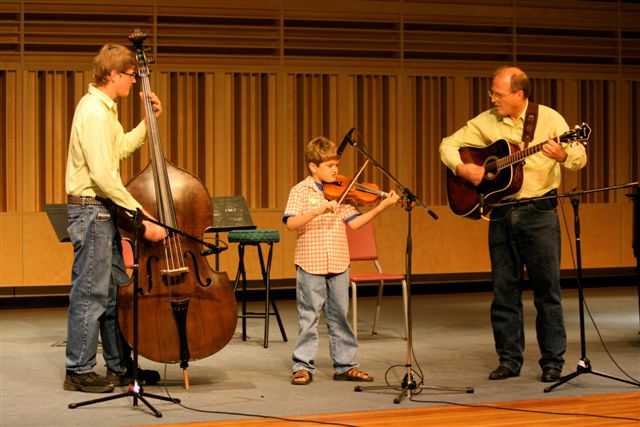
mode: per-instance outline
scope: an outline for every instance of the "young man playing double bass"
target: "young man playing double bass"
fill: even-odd
[[[72,273],[72,286],[69,298],[65,390],[97,393],[113,391],[114,386],[128,385],[131,380],[133,365],[130,348],[119,333],[116,304],[117,286],[128,281],[119,245],[119,236],[111,213],[96,197],[106,198],[123,207],[134,210],[142,207],[129,193],[122,183],[119,172],[119,162],[130,155],[145,142],[147,131],[144,120],[132,131],[125,133],[118,119],[117,99],[128,96],[135,79],[137,63],[134,53],[122,45],[106,44],[94,59],[94,82],[77,106],[72,123],[66,171],[66,190],[68,197],[68,232],[74,248],[74,259]],[[153,241],[161,241],[166,235],[164,228],[144,220],[144,238]],[[107,377],[94,373],[99,333],[102,339],[103,355],[107,368]],[[142,384],[154,384],[160,380],[159,372],[138,369],[139,379]],[[151,92],[150,99],[157,117],[162,111],[162,106],[156,95]]]
[[[579,144],[563,144],[554,139],[570,129],[560,113],[541,104],[537,108],[537,124],[533,125],[532,144],[541,144],[541,150],[527,158],[524,164],[522,184],[518,192],[509,197],[523,202],[492,209],[489,230],[489,242],[494,298],[491,307],[491,319],[499,365],[489,376],[492,381],[518,376],[523,365],[524,325],[521,299],[523,274],[526,267],[534,295],[534,303],[537,310],[536,329],[541,356],[538,362],[542,370],[541,381],[551,382],[559,379],[563,368],[566,339],[561,301],[560,274],[560,231],[555,198],[526,202],[527,198],[554,194],[560,183],[561,166],[575,172],[586,165],[585,148]],[[465,147],[485,148],[500,139],[523,147],[525,121],[535,123],[536,113],[529,110],[530,80],[520,68],[505,66],[495,71],[489,96],[494,107],[478,115],[451,136],[444,138],[440,146],[440,155],[443,162],[452,172],[477,186],[484,180],[485,168],[472,162],[463,163],[458,149]]]

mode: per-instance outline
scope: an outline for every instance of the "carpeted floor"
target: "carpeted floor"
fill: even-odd
[[[418,403],[405,399],[398,404],[393,403],[398,391],[386,390],[354,392],[354,383],[334,382],[325,328],[322,324],[316,372],[313,383],[305,387],[290,385],[291,352],[297,333],[297,321],[294,300],[277,302],[290,342],[283,342],[274,319],[271,323],[270,345],[266,350],[262,345],[263,320],[249,319],[249,339],[244,343],[238,333],[223,350],[205,359],[191,362],[189,370],[191,389],[186,392],[182,386],[182,372],[178,365],[165,365],[141,359],[142,367],[160,370],[166,384],[146,388],[146,393],[180,398],[184,406],[150,398],[148,402],[163,414],[161,419],[155,418],[142,403],[134,408],[131,396],[69,410],[68,404],[105,396],[63,391],[66,309],[25,309],[0,311],[0,426],[131,426],[246,418],[250,416],[284,416],[433,406],[447,403],[500,402],[638,391],[638,387],[592,374],[584,374],[548,393],[542,392],[547,385],[539,381],[538,353],[534,327],[535,315],[530,292],[525,292],[527,347],[521,377],[489,382],[487,375],[497,364],[488,312],[491,296],[487,293],[420,295],[413,298],[413,353],[409,360],[407,342],[403,338],[403,317],[400,297],[391,296],[384,299],[378,336],[370,335],[375,299],[361,298],[359,304],[360,363],[376,380],[373,385],[389,384],[398,387],[407,371],[404,366],[408,359],[426,384],[457,389],[453,391],[423,390],[419,398],[431,403]],[[640,378],[640,344],[637,288],[630,286],[585,289],[586,303],[606,346],[605,350],[587,312],[586,317],[586,352],[593,369],[618,378],[629,379],[618,369],[617,364],[636,380]],[[575,371],[581,356],[577,290],[566,290],[563,296],[569,344],[564,374]],[[99,359],[98,372],[104,373],[103,361]],[[475,393],[463,392],[471,386]]]

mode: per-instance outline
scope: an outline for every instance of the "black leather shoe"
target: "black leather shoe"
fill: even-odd
[[[549,367],[545,368],[543,368],[541,379],[542,382],[553,382],[558,381],[561,377],[561,370],[555,368]]]
[[[124,374],[120,375],[108,368],[106,378],[112,382],[116,386],[127,386],[131,383],[133,375],[133,370],[130,366]],[[141,385],[153,385],[159,382],[161,378],[159,372],[154,370],[146,370],[138,367],[137,371],[138,381]]]
[[[505,379],[511,377],[515,377],[519,376],[519,373],[514,372],[510,369],[507,367],[502,365],[497,368],[489,375],[489,379],[492,380],[500,380]]]

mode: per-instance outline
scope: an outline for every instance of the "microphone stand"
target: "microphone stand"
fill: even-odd
[[[406,362],[404,366],[406,370],[404,377],[400,386],[400,394],[392,401],[398,405],[404,397],[410,397],[415,394],[419,394],[424,389],[450,391],[456,391],[470,393],[474,392],[473,387],[457,388],[446,387],[431,385],[426,385],[416,382],[412,365],[412,297],[411,293],[412,285],[412,219],[411,214],[414,203],[424,208],[429,215],[435,220],[439,218],[429,207],[422,203],[414,193],[374,159],[371,156],[358,142],[350,138],[348,133],[348,142],[354,147],[374,165],[395,183],[401,190],[404,200],[404,208],[407,213],[407,230],[405,256],[407,304],[407,339]],[[398,391],[397,387],[388,385],[386,386],[355,386],[354,391],[359,392],[367,390],[381,390],[390,389]]]
[[[175,233],[199,243],[209,249],[202,251],[203,255],[217,253],[227,248],[220,248],[213,244],[203,241],[180,230],[173,228],[143,214],[141,210],[130,210],[116,204],[109,199],[95,197],[114,213],[114,222],[117,211],[131,216],[133,227],[133,239],[132,244],[134,263],[132,275],[134,288],[133,293],[133,308],[132,312],[133,318],[133,343],[132,347],[133,355],[133,361],[132,380],[128,387],[127,391],[119,394],[90,400],[77,403],[72,403],[67,406],[71,409],[101,402],[109,401],[129,396],[133,397],[133,406],[138,407],[138,400],[142,401],[152,412],[158,418],[162,417],[162,413],[153,407],[144,397],[148,397],[179,404],[180,399],[145,393],[143,388],[138,381],[138,300],[139,282],[138,271],[139,249],[140,232],[143,227],[141,222],[144,220],[154,223],[166,229],[171,233]]]
[[[582,278],[581,241],[580,235],[579,202],[579,196],[591,193],[607,191],[629,187],[638,186],[638,182],[634,182],[615,186],[606,187],[589,190],[572,191],[560,195],[544,196],[536,198],[526,199],[526,201],[515,201],[495,204],[492,206],[507,206],[522,203],[531,203],[535,201],[556,198],[570,198],[574,214],[574,225],[576,256],[576,279],[578,290],[579,318],[581,349],[581,356],[577,366],[576,371],[561,377],[556,383],[544,389],[545,393],[549,392],[561,385],[582,374],[590,373],[599,376],[626,383],[640,387],[640,383],[630,381],[593,370],[591,366],[591,363],[586,354],[585,324],[584,317],[584,298]]]

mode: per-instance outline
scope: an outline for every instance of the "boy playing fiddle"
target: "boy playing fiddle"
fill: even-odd
[[[295,385],[305,385],[311,383],[315,369],[314,364],[318,346],[318,333],[317,329],[320,313],[324,309],[329,334],[330,352],[335,369],[334,380],[373,382],[373,378],[359,368],[355,360],[358,349],[357,339],[348,321],[349,252],[345,224],[357,230],[384,210],[398,202],[399,196],[393,191],[374,208],[362,214],[351,205],[326,200],[323,194],[323,183],[336,181],[340,157],[335,143],[323,137],[317,137],[307,144],[305,159],[310,175],[291,189],[283,220],[290,231],[298,230],[294,260],[297,270],[296,288],[299,325],[299,334],[293,353],[293,374],[291,382]]]

